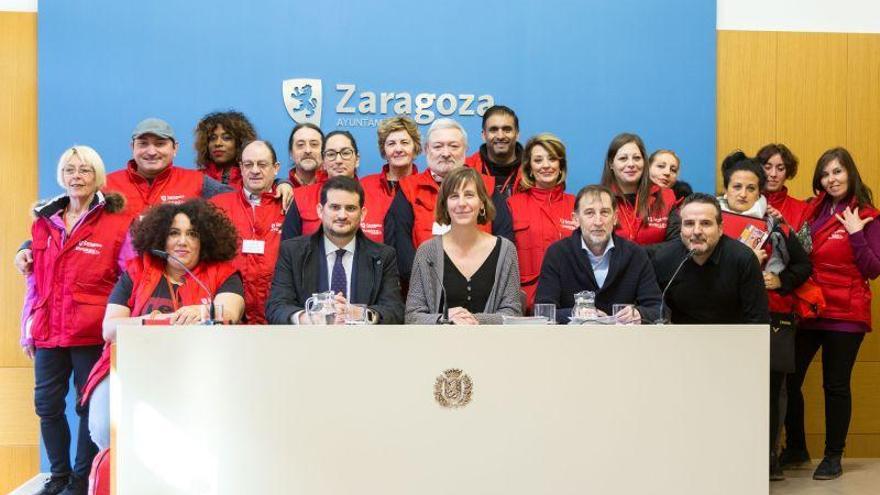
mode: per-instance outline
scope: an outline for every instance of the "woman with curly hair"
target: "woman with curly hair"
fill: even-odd
[[[243,144],[256,139],[256,133],[251,123],[244,114],[235,111],[209,113],[200,120],[195,130],[195,140],[194,144],[198,169],[207,175],[223,183],[240,189],[242,184],[241,172],[238,164]]]
[[[226,322],[238,322],[243,314],[244,305],[242,281],[232,262],[237,250],[237,231],[229,219],[215,206],[198,198],[180,204],[163,204],[152,209],[132,227],[132,243],[139,256],[131,260],[110,295],[103,323],[103,336],[106,343],[102,356],[93,369],[83,392],[83,402],[91,399],[89,425],[93,441],[102,449],[109,447],[109,386],[105,379],[109,374],[110,346],[116,339],[118,325],[140,325],[146,320],[163,320],[171,325],[189,325],[202,323],[202,310],[211,296],[194,280],[190,280],[184,267],[194,274],[214,296],[213,303],[223,308],[217,319]],[[157,252],[168,253],[167,260],[157,256]]]

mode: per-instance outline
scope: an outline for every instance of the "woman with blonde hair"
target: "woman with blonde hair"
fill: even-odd
[[[100,192],[106,181],[104,164],[98,153],[88,146],[73,146],[62,154],[57,167],[57,179],[65,193],[35,208],[35,218],[31,229],[33,269],[27,278],[27,293],[22,314],[22,349],[34,361],[36,414],[40,417],[41,436],[51,465],[51,476],[40,493],[84,493],[91,464],[97,450],[89,438],[88,405],[78,403],[76,410],[79,420],[76,454],[73,466],[70,461],[70,429],[65,414],[68,384],[72,375],[78,398],[82,392],[89,373],[102,352],[102,321],[107,300],[131,250],[125,247],[131,217],[123,213],[125,200],[120,194]]]
[[[532,307],[544,255],[550,244],[571,235],[578,227],[573,218],[574,196],[565,192],[565,182],[567,171],[566,148],[560,138],[548,133],[531,137],[524,148],[520,170],[519,191],[510,196],[507,201],[511,214],[520,270],[520,284],[526,296],[526,310]]]

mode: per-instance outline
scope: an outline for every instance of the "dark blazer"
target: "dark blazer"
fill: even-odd
[[[284,240],[281,244],[269,298],[266,305],[266,318],[270,324],[290,324],[292,314],[304,309],[306,300],[314,293],[328,290],[328,278],[322,228],[316,234]],[[398,275],[396,255],[393,248],[371,241],[358,231],[356,241],[351,283],[352,291],[349,300],[353,303],[365,304],[378,313],[380,324],[394,324],[403,322],[404,307]]]
[[[641,246],[613,234],[614,246],[610,252],[609,268],[603,287],[599,287],[587,254],[581,246],[581,230],[577,229],[569,237],[551,244],[545,254],[538,282],[535,303],[554,303],[557,307],[557,322],[567,323],[574,303],[574,294],[585,289],[596,293],[596,307],[610,316],[613,304],[636,304],[643,323],[654,322],[660,315],[661,293],[651,264],[645,251]]]

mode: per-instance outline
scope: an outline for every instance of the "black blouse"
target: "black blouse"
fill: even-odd
[[[462,307],[473,313],[480,313],[484,312],[490,294],[495,283],[496,268],[500,254],[501,239],[496,239],[496,243],[491,253],[469,280],[463,275],[444,251],[444,286],[448,300],[448,308]],[[442,311],[442,302],[438,311]]]

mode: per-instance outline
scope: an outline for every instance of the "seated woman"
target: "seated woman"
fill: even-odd
[[[461,325],[500,324],[503,315],[518,316],[522,314],[520,291],[520,277],[516,249],[510,240],[483,232],[478,226],[492,223],[495,211],[479,173],[468,167],[458,167],[448,174],[441,185],[435,210],[435,218],[438,223],[452,226],[447,233],[424,242],[416,251],[406,305],[405,323],[412,324],[452,323]]]
[[[107,343],[100,359],[93,369],[83,392],[83,402],[90,400],[89,428],[93,441],[102,449],[109,447],[109,385],[105,379],[110,373],[110,346],[116,339],[118,325],[140,325],[146,320],[159,320],[168,325],[189,325],[202,323],[203,308],[209,303],[210,294],[186,273],[185,267],[214,294],[213,301],[216,307],[222,306],[222,313],[215,318],[226,322],[238,322],[243,314],[244,305],[242,281],[231,260],[236,256],[237,231],[228,218],[216,207],[199,198],[180,204],[165,204],[152,209],[132,227],[132,243],[139,256],[128,263],[126,272],[121,275],[110,296],[103,322],[103,337]],[[158,254],[167,253],[167,260]]]
[[[748,158],[743,152],[737,151],[728,156],[722,164],[722,171],[725,194],[719,201],[723,211],[725,234],[740,240],[744,224],[736,221],[733,214],[762,219],[766,223],[766,234],[757,236],[760,244],[752,248],[762,265],[765,285],[767,289],[772,326],[777,329],[780,321],[794,322],[796,318],[795,309],[797,300],[793,291],[806,282],[812,271],[812,264],[807,253],[802,247],[793,229],[773,215],[769,214],[766,199],[761,195],[766,183],[763,164],[757,160]],[[785,374],[794,372],[793,362],[787,367],[771,366],[770,383],[770,480],[783,480],[784,476],[776,456],[776,445],[780,420],[779,400]],[[785,351],[785,349],[771,346],[771,354]],[[789,354],[793,354],[793,349],[788,349]]]

